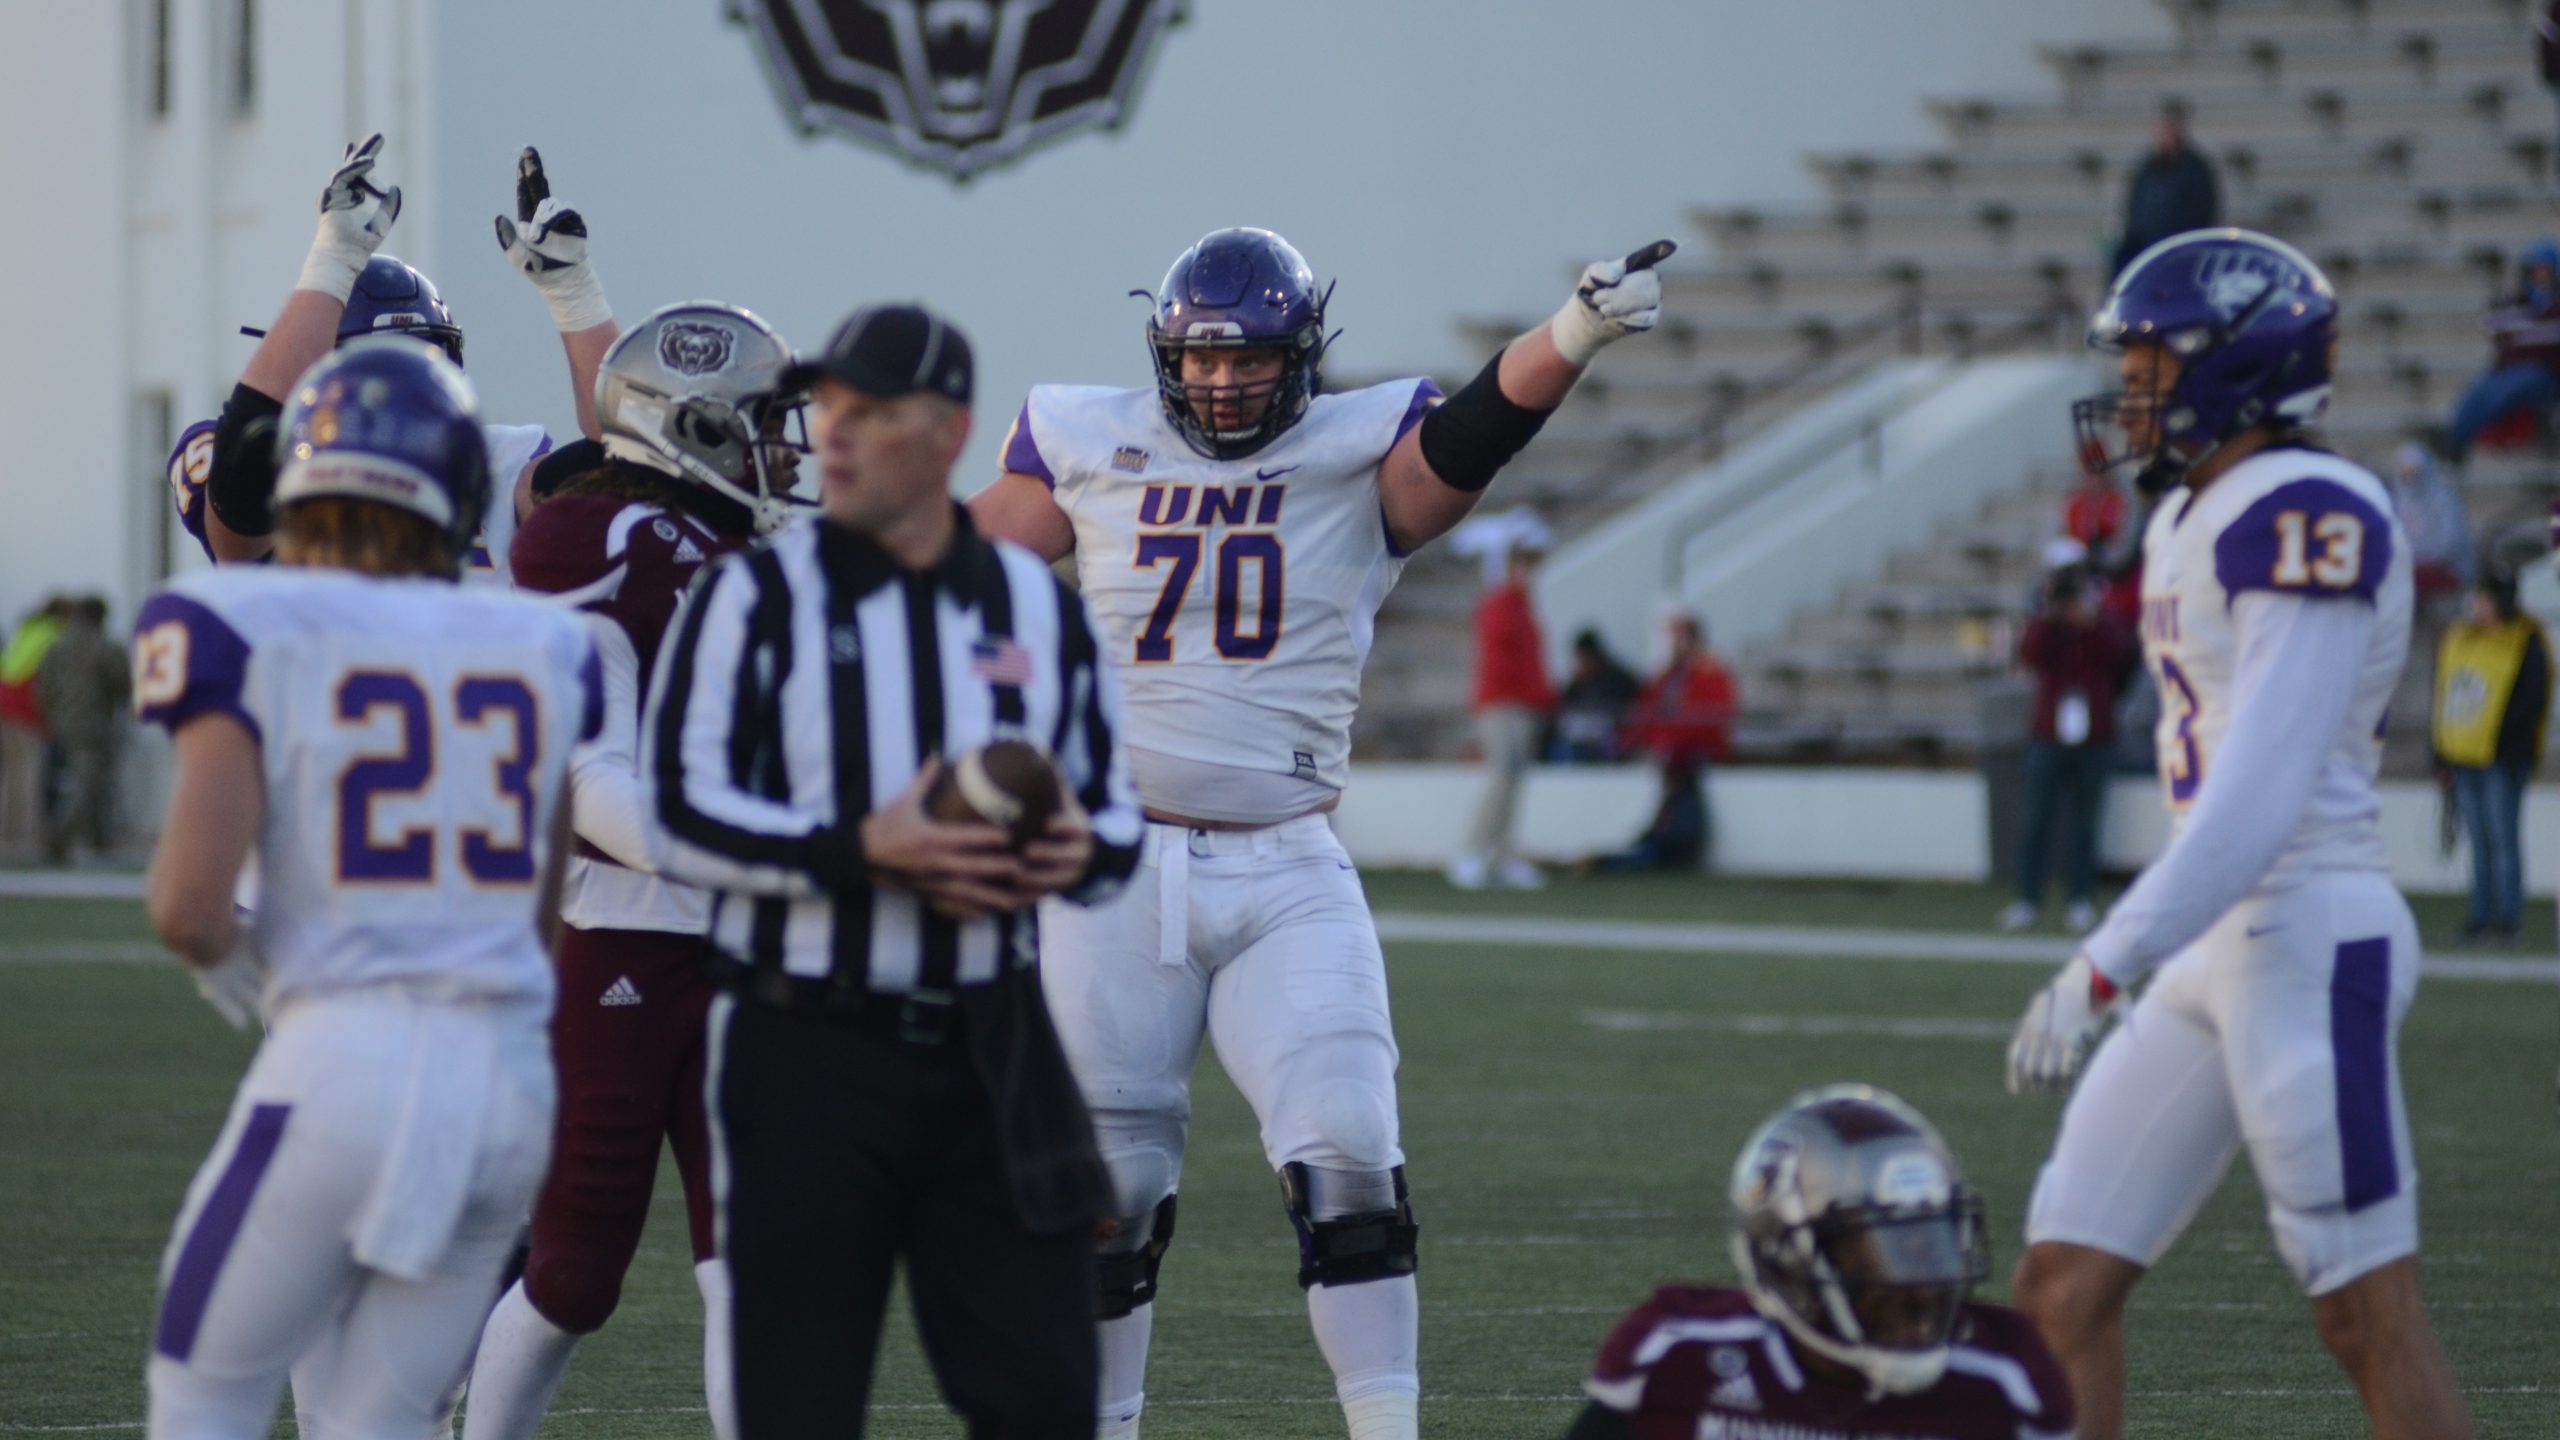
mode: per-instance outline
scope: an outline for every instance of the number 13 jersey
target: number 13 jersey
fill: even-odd
[[[1253,456],[1221,461],[1198,455],[1167,422],[1154,389],[1035,387],[1004,445],[1005,470],[1043,480],[1072,524],[1081,589],[1124,688],[1124,737],[1137,793],[1144,807],[1186,816],[1244,823],[1275,823],[1323,806],[1346,786],[1351,725],[1378,609],[1405,563],[1387,531],[1379,496],[1380,462],[1441,396],[1425,378],[1316,397],[1298,422]]]
[[[2158,771],[2175,824],[2181,828],[2239,708],[2250,704],[2234,609],[2254,593],[2297,597],[2313,603],[2372,605],[2377,622],[2353,674],[2336,677],[2353,692],[2336,733],[2296,737],[2326,754],[2309,802],[2262,888],[2277,888],[2305,870],[2387,870],[2377,819],[2384,717],[2407,655],[2414,599],[2409,547],[2384,484],[2364,468],[2324,451],[2286,446],[2251,456],[2212,481],[2200,496],[2183,488],[2162,501],[2145,532],[2142,619],[2144,653],[2162,704],[2156,735]],[[2282,725],[2286,696],[2265,696],[2255,701],[2278,707],[2265,718]]]

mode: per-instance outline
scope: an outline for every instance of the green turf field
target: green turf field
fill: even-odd
[[[1425,1434],[1440,1437],[1558,1436],[1576,1409],[1582,1367],[1614,1317],[1663,1278],[1725,1278],[1721,1192],[1725,1166],[1752,1122],[1800,1086],[1853,1077],[1896,1088],[1940,1122],[1989,1198],[1999,1276],[2014,1257],[2025,1192],[2059,1105],[2009,1099],[1998,1086],[2001,1039],[2041,972],[2015,963],[1915,963],[1399,942],[1388,947],[1401,1040],[1405,1133],[1423,1234]],[[146,931],[133,904],[0,899],[0,1256],[0,1432],[136,1432],[155,1264],[187,1178],[211,1140],[252,1042],[222,1027],[171,967],[137,961]],[[2560,1388],[2546,1368],[2560,1340],[2560,1133],[2553,1118],[2554,996],[2548,983],[2431,981],[2405,1034],[2404,1061],[2422,1167],[2428,1284],[2440,1330],[2487,1436],[2560,1436]],[[1330,1437],[1343,1433],[1293,1279],[1295,1250],[1243,1106],[1213,1066],[1203,1064],[1179,1240],[1163,1270],[1149,1436]],[[2363,1433],[2352,1397],[2316,1343],[2243,1174],[2234,1178],[2136,1299],[2130,1432],[2140,1436],[2338,1437]],[[1608,881],[1498,897],[1465,897],[1424,876],[1374,878],[1380,910],[1592,920],[1676,920],[1945,931],[1980,927],[2002,898],[1982,887]],[[698,1394],[698,1312],[670,1175],[620,1312],[571,1369],[546,1436],[708,1436]],[[883,1360],[874,1436],[956,1436],[903,1329]],[[2443,936],[2458,916],[2440,901],[2420,907],[2428,935]],[[2534,906],[2532,955],[2550,954],[2549,907]]]

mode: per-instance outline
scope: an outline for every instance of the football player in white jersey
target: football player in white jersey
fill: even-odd
[[[2126,1376],[2121,1316],[2130,1293],[2248,1149],[2281,1255],[2309,1296],[2318,1333],[2351,1378],[2382,1440],[2469,1436],[2470,1422],[2419,1295],[2414,1160],[2396,1058],[2396,1038],[2416,988],[2420,956],[2412,914],[2392,883],[2377,822],[2381,724],[2408,648],[2412,600],[2410,551],[2385,487],[2370,473],[2304,439],[2330,394],[2339,307],[2327,278],[2294,248],[2244,230],[2195,231],[2160,242],[2129,265],[2090,327],[2092,345],[2118,354],[2123,391],[2078,406],[2084,447],[2106,450],[2103,428],[2119,428],[2143,488],[2164,495],[2145,534],[2143,651],[2163,700],[2157,747],[2173,838],[2024,1016],[2007,1058],[2012,1091],[2046,1092],[2066,1086],[2111,1012],[2126,1009],[2073,1096],[2034,1192],[2014,1294],[2071,1374],[2085,1440],[2121,1434]],[[2121,994],[2156,965],[2160,973],[2129,1008]]]
[[[1095,909],[1044,908],[1044,987],[1119,1189],[1119,1217],[1100,1243],[1101,1437],[1137,1435],[1158,1267],[1170,1240],[1189,1117],[1189,1079],[1205,1032],[1253,1108],[1301,1248],[1300,1282],[1354,1440],[1411,1440],[1418,1421],[1416,1226],[1404,1183],[1384,961],[1357,876],[1325,819],[1347,782],[1349,734],[1376,611],[1411,553],[1461,520],[1607,344],[1656,323],[1664,242],[1589,268],[1556,316],[1516,339],[1453,397],[1422,378],[1329,395],[1321,387],[1326,295],[1295,248],[1268,230],[1226,229],[1203,237],[1166,274],[1147,333],[1158,382],[1144,389],[1035,387],[1004,445],[1005,474],[970,504],[980,529],[1058,559],[1070,554],[1124,685],[1127,753],[1149,824],[1140,869],[1118,901]]]
[[[263,1437],[290,1370],[306,1435],[423,1436],[468,1356],[549,1150],[554,1088],[545,1027],[555,992],[548,952],[564,848],[563,780],[570,747],[599,728],[601,687],[593,641],[580,617],[552,604],[453,583],[489,492],[485,445],[468,383],[445,356],[413,338],[376,338],[338,349],[297,382],[283,417],[279,565],[198,571],[148,600],[137,620],[135,706],[173,734],[178,775],[147,890],[153,926],[227,1018],[268,1031],[212,1153],[192,1184],[166,1255],[148,1375],[151,1437]],[[240,871],[256,855],[265,903],[244,922],[231,901]]]
[[[216,564],[259,562],[276,548],[269,438],[293,380],[334,346],[371,335],[407,334],[440,346],[459,366],[464,336],[434,285],[422,272],[379,251],[401,211],[400,187],[378,188],[372,176],[385,141],[376,133],[349,147],[322,195],[318,230],[294,289],[250,357],[218,419],[197,421],[182,431],[167,465],[178,519]],[[570,364],[585,432],[598,434],[587,397],[603,355],[618,333],[585,253],[585,228],[577,212],[549,204],[538,156],[527,150],[519,172],[519,213],[527,219],[523,231],[501,220],[498,235],[510,262],[533,279],[551,305]],[[505,584],[507,546],[528,502],[532,473],[553,442],[541,425],[482,425],[495,492],[481,531],[463,556],[465,579]]]

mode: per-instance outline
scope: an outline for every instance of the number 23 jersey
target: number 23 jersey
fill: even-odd
[[[2388,864],[2377,825],[2383,720],[2408,650],[2414,597],[2409,548],[2383,482],[2358,465],[2323,451],[2287,446],[2251,456],[2214,480],[2200,495],[2181,489],[2162,502],[2146,530],[2142,617],[2144,654],[2162,703],[2156,736],[2158,772],[2175,824],[2182,827],[2240,706],[2240,636],[2234,609],[2253,592],[2296,597],[2314,603],[2371,605],[2377,622],[2354,672],[2334,679],[2352,690],[2345,716],[2335,734],[2299,738],[2326,751],[2311,798],[2265,885],[2307,870],[2384,870]],[[2269,695],[2263,702],[2282,707],[2286,697]]]
[[[234,566],[182,575],[146,601],[136,623],[134,702],[139,719],[175,730],[205,713],[233,716],[257,739],[265,804],[255,851],[262,892],[249,928],[266,976],[265,1006],[271,1015],[288,995],[397,981],[441,998],[551,1001],[553,979],[535,926],[538,883],[570,748],[601,725],[601,687],[595,648],[582,617],[565,608],[490,588],[294,567]]]
[[[1382,459],[1441,396],[1435,383],[1420,378],[1316,397],[1299,421],[1254,455],[1226,461],[1200,456],[1167,422],[1156,390],[1035,387],[1004,447],[1004,468],[1045,481],[1074,528],[1080,586],[1125,692],[1124,732],[1137,792],[1147,807],[1206,818],[1268,824],[1308,811],[1348,783],[1349,736],[1377,611],[1404,565],[1386,529],[1377,480]]]

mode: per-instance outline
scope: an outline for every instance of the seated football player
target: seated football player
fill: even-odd
[[[1732,1251],[1744,1288],[1666,1285],[1621,1321],[1605,1342],[1585,1387],[1591,1399],[1566,1440],[1688,1440],[1700,1436],[1783,1436],[1790,1440],[2069,1440],[2075,1424],[2073,1403],[2061,1370],[2022,1316],[1969,1298],[1989,1267],[1980,1199],[1962,1180],[1955,1157],[1928,1121],[1894,1095],[1862,1085],[1837,1085],[1800,1094],[1756,1131],[1742,1149],[1731,1178]]]
[[[535,1207],[524,1269],[488,1319],[472,1377],[464,1440],[525,1440],[534,1433],[581,1337],[602,1327],[615,1308],[646,1220],[662,1146],[673,1151],[687,1206],[692,1254],[705,1312],[704,1369],[712,1426],[724,1438],[732,1432],[729,1284],[714,1244],[709,1134],[704,1106],[706,1019],[712,990],[700,948],[711,917],[707,893],[653,873],[649,810],[638,769],[638,727],[659,644],[700,567],[788,520],[798,453],[783,437],[801,399],[779,388],[792,352],[758,317],[736,307],[696,302],[663,308],[620,337],[605,358],[596,397],[602,447],[568,446],[544,466],[546,475],[588,450],[590,465],[546,490],[514,537],[510,567],[520,589],[552,594],[585,610],[596,635],[607,695],[604,734],[571,757],[570,805],[579,851],[569,860],[557,967],[562,997],[551,1030],[561,1089],[552,1168]]]
[[[434,285],[422,272],[378,251],[401,211],[401,190],[376,187],[371,176],[384,143],[379,133],[351,146],[323,193],[319,228],[294,289],[253,352],[218,419],[194,422],[180,434],[167,470],[180,522],[217,564],[262,562],[274,551],[276,523],[271,504],[275,467],[267,444],[295,378],[334,346],[368,335],[405,334],[436,344],[460,365],[464,336]],[[509,251],[518,268],[548,266],[536,278],[553,304],[574,375],[590,377],[613,336],[610,312],[583,256],[583,225],[571,212],[543,215]],[[466,579],[503,581],[506,544],[521,513],[535,463],[553,443],[541,426],[482,422],[495,490],[482,531],[465,557]]]

